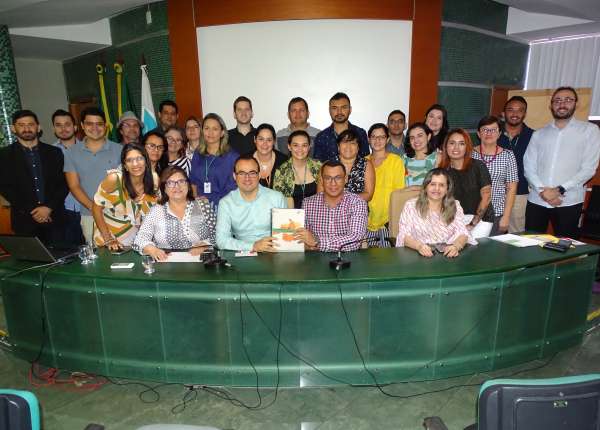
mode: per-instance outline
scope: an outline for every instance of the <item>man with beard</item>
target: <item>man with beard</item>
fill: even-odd
[[[386,146],[386,150],[391,153],[401,156],[405,155],[404,140],[405,139],[404,132],[406,125],[406,116],[401,110],[395,109],[388,116],[387,126],[389,131],[389,138]]]
[[[118,122],[117,127],[120,137],[121,135],[120,143],[124,145],[129,144],[139,144],[141,131],[144,126],[143,124],[136,116],[132,111],[125,111],[121,116]]]
[[[527,102],[522,96],[513,96],[505,103],[503,111],[505,120],[504,131],[497,143],[502,147],[513,151],[517,162],[518,172],[519,178],[515,200],[511,213],[509,223],[509,233],[520,232],[525,229],[525,213],[529,191],[529,186],[524,174],[523,158],[530,141],[532,135],[534,131],[524,123],[527,109]]]
[[[52,145],[61,149],[64,156],[64,151],[72,147],[81,143],[76,137],[77,126],[74,117],[70,112],[61,109],[57,109],[52,116],[52,122],[55,136],[57,137],[57,141]],[[80,216],[81,206],[70,192],[66,198],[64,204],[64,221],[63,230],[65,243],[74,246],[80,245],[84,241],[80,224]]]
[[[238,96],[233,103],[233,111],[236,122],[236,127],[228,130],[229,144],[232,148],[240,154],[244,155],[255,151],[254,138],[256,134],[256,130],[251,123],[253,116],[253,112],[252,103],[250,99],[244,96]]]
[[[321,161],[334,160],[338,154],[337,138],[341,133],[347,129],[352,129],[359,139],[359,156],[365,156],[369,154],[369,146],[366,131],[363,129],[354,125],[349,122],[349,117],[352,111],[349,97],[345,93],[339,92],[332,96],[329,102],[329,111],[332,121],[332,125],[320,132],[315,139],[314,158]]]
[[[579,234],[578,224],[582,209],[585,193],[584,184],[594,176],[600,156],[600,130],[596,125],[573,118],[578,99],[576,91],[571,87],[560,87],[552,94],[550,107],[554,121],[534,133],[524,157],[525,176],[531,188],[526,209],[526,230],[545,232],[550,220],[556,235],[577,238]]]
[[[168,99],[163,101],[159,104],[158,119],[158,126],[150,131],[157,131],[155,132],[165,133],[167,129],[176,125],[178,118],[178,108],[177,104],[173,101]]]
[[[306,100],[301,97],[293,97],[288,104],[288,119],[291,121],[287,127],[277,131],[277,150],[287,155],[291,154],[288,148],[288,138],[291,133],[297,130],[304,130],[310,135],[311,147],[309,154],[310,158],[313,156],[314,148],[313,142],[315,137],[321,130],[311,126],[308,120],[310,114]]]
[[[55,245],[60,242],[64,205],[67,189],[63,172],[64,157],[61,150],[38,140],[40,128],[38,119],[35,113],[29,110],[19,110],[13,114],[11,129],[17,139],[15,143],[0,150],[0,193],[11,203],[11,227],[17,235],[36,236],[45,243]]]

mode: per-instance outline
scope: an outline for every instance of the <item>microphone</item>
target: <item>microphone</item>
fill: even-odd
[[[207,254],[203,261],[205,267],[210,268],[215,268],[226,266],[230,266],[226,259],[223,258],[222,259],[220,249],[215,245],[212,246],[212,251]]]
[[[342,259],[342,249],[347,246],[354,245],[352,244],[367,242],[377,238],[364,238],[352,241],[344,243],[338,248],[337,253],[337,258],[330,260],[329,264],[330,268],[334,269],[338,271],[342,269],[346,269],[351,266],[351,262],[347,260]]]

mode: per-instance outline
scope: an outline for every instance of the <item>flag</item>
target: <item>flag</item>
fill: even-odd
[[[140,119],[144,124],[144,128],[143,132],[144,134],[153,129],[156,128],[157,124],[155,113],[153,105],[151,89],[145,64],[141,66],[142,73],[141,76],[142,79],[141,84],[141,110]]]
[[[114,63],[113,67],[115,71],[116,83],[116,91],[117,107],[115,116],[117,120],[127,111],[134,111],[135,109],[132,105],[125,70],[125,64],[121,60]],[[111,135],[111,139],[115,141],[119,140],[118,131],[115,126]]]
[[[107,134],[110,136],[112,134],[114,126],[111,120],[111,117],[109,109],[109,104],[105,88],[105,83],[104,78],[105,68],[103,64],[98,63],[96,66],[96,71],[98,75],[99,88],[100,100],[100,109],[104,112],[106,119]]]

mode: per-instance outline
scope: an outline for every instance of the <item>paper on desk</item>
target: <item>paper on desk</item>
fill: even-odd
[[[536,240],[525,237],[512,234],[503,234],[505,235],[491,236],[490,239],[491,239],[511,245],[519,247],[539,246],[540,242]]]
[[[170,252],[168,255],[167,260],[163,261],[166,262],[170,263],[177,262],[200,262],[200,256],[195,256],[191,255],[188,251],[184,251],[182,252]]]

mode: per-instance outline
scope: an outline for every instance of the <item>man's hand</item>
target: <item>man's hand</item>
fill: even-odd
[[[252,251],[259,252],[275,252],[276,250],[273,243],[274,239],[273,237],[265,237],[255,242],[253,245]]]
[[[562,200],[561,198],[557,198],[549,201],[547,202],[554,207],[560,206],[562,204]]]
[[[51,222],[51,218],[50,215],[52,211],[52,209],[46,206],[39,206],[35,208],[29,213],[31,214],[33,219],[38,223],[44,223]]]
[[[310,230],[303,228],[297,228],[294,234],[294,239],[305,244],[306,247],[311,250],[316,250],[318,247],[318,243],[315,237]]]
[[[556,200],[556,199],[560,199],[561,195],[557,188],[551,187],[543,187],[542,191],[540,193],[541,198],[547,202],[551,204],[550,202]]]

